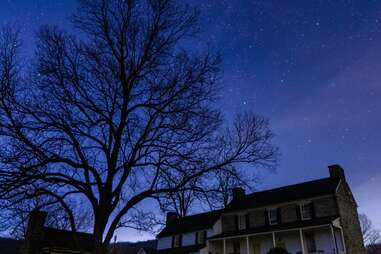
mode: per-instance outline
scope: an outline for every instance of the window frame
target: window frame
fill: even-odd
[[[182,246],[181,237],[182,237],[179,233],[178,235],[174,235],[173,238],[173,248],[181,247]],[[175,243],[179,242],[178,243],[178,244]]]
[[[301,202],[299,205],[300,212],[300,216],[301,220],[311,220],[312,218],[311,205],[312,201],[303,201],[305,202]],[[305,217],[304,214],[305,216],[304,212],[303,212],[306,207],[308,209],[308,213],[309,217]]]
[[[313,253],[317,252],[317,247],[316,243],[315,234],[313,233],[309,233],[305,235],[305,237],[307,253]]]
[[[206,230],[200,230],[202,231],[197,231],[197,244],[205,244],[206,242]]]
[[[238,216],[238,230],[243,230],[247,228],[246,225],[246,214],[241,214],[239,215]]]
[[[279,224],[278,212],[278,208],[269,208],[267,211],[269,225],[275,225]],[[271,215],[273,211],[275,214],[275,221],[272,221]]]

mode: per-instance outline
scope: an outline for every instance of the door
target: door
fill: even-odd
[[[259,243],[255,243],[253,246],[253,254],[261,254],[260,248],[260,244]]]

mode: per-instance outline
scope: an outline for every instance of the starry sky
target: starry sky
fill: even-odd
[[[280,149],[282,155],[276,172],[261,171],[262,184],[257,188],[269,188],[328,176],[328,165],[338,163],[343,166],[359,206],[359,211],[368,215],[376,226],[381,230],[381,189],[379,185],[381,175],[381,1],[371,0],[234,0],[185,0],[199,9],[201,14],[201,29],[200,40],[210,43],[221,52],[223,59],[222,94],[221,107],[228,120],[236,111],[251,110],[269,118],[276,136],[274,141]],[[25,54],[33,53],[33,35],[39,26],[46,23],[69,27],[67,19],[76,6],[75,0],[0,0],[0,24],[11,23],[21,27]],[[129,232],[120,232],[120,240],[137,240],[153,237],[146,234],[137,234]]]

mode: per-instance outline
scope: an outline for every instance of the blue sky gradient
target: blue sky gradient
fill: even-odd
[[[338,163],[342,165],[346,171],[347,177],[359,205],[359,211],[367,214],[377,227],[381,229],[381,189],[378,185],[381,181],[381,83],[381,1],[361,0],[339,0],[335,1],[305,0],[284,1],[278,0],[239,0],[233,1],[211,0],[187,1],[201,10],[201,29],[200,40],[211,43],[222,53],[223,61],[222,93],[221,106],[228,120],[236,112],[244,110],[252,110],[269,118],[276,136],[275,141],[280,148],[282,156],[276,172],[260,172],[262,183],[258,188],[269,188],[328,176],[328,165]],[[46,23],[69,27],[67,18],[75,8],[76,0],[0,0],[0,24],[11,23],[21,27],[25,54],[30,55],[33,51],[33,35],[40,25]],[[119,233],[118,239],[133,241],[153,237],[147,234],[138,234],[132,231],[125,230]]]

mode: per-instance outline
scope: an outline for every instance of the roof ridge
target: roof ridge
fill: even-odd
[[[246,195],[243,197],[254,196],[255,194],[259,194],[272,191],[278,191],[287,188],[294,187],[302,185],[314,183],[319,182],[325,180],[335,179],[330,177],[324,177],[326,178],[321,178],[313,180],[302,182],[297,183],[293,184],[286,185],[274,188],[262,190],[260,191],[256,191]]]
[[[193,214],[182,217],[177,218],[177,220],[181,220],[184,219],[198,216],[205,215],[213,213],[222,212],[226,209],[224,208],[220,208],[222,209],[218,209],[205,212]]]

